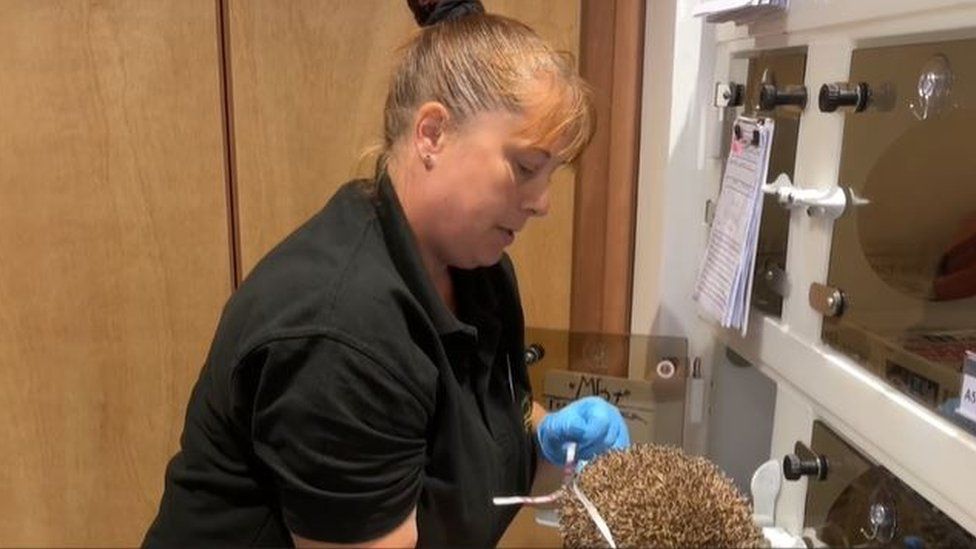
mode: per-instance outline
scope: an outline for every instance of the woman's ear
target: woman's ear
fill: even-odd
[[[437,156],[443,149],[446,129],[449,121],[449,114],[446,108],[440,102],[427,102],[418,109],[414,121],[414,132],[413,132],[415,148],[422,162],[428,170],[432,168]]]

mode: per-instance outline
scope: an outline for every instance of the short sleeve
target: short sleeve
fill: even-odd
[[[383,365],[352,344],[327,337],[278,340],[262,348],[261,372],[254,393],[251,433],[255,453],[272,474],[285,523],[294,534],[310,539],[338,543],[356,543],[381,537],[403,522],[416,505],[421,491],[425,454],[426,424],[433,407],[402,374],[387,365]]]

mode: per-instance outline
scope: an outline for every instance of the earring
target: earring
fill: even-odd
[[[430,154],[425,154],[422,159],[424,165],[427,170],[431,170],[433,166],[433,162],[432,158]]]

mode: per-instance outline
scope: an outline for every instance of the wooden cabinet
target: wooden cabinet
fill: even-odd
[[[10,546],[137,545],[156,510],[165,463],[176,449],[189,391],[198,374],[221,307],[231,289],[216,4],[199,0],[83,2],[6,0],[0,4],[0,284],[0,436],[0,544]]]
[[[247,274],[265,253],[324,205],[341,184],[357,175],[357,160],[365,148],[379,138],[387,79],[396,46],[404,42],[416,25],[405,3],[385,1],[329,2],[327,10],[322,0],[276,1],[229,0],[225,6],[228,25],[228,58],[230,75],[239,216],[242,276]]]
[[[0,441],[0,545],[75,546],[137,545],[155,514],[162,490],[164,466],[177,449],[189,392],[198,375],[223,304],[233,289],[235,270],[244,275],[278,241],[321,207],[342,182],[373,167],[356,165],[361,152],[379,138],[383,103],[394,51],[416,28],[405,3],[390,1],[255,0],[69,1],[4,0],[0,5],[0,335]],[[518,269],[529,325],[568,328],[573,228],[574,173],[565,169],[554,181],[551,216],[531,224],[512,251]],[[560,49],[578,52],[579,2],[486,0],[487,9],[525,20]]]
[[[576,172],[571,166],[560,170],[554,175],[550,195],[551,205],[549,214],[544,218],[531,220],[509,251],[516,268],[527,326],[555,329],[568,329],[570,325],[571,292],[573,271],[574,212],[576,193]],[[579,54],[581,9],[579,0],[536,0],[528,3],[523,0],[484,0],[486,10],[517,19],[529,25],[558,50],[569,52],[578,58]]]
[[[380,141],[383,106],[395,50],[418,28],[404,2],[373,0],[331,3],[326,11],[321,0],[301,0],[285,2],[228,0],[226,7],[229,25],[228,42],[240,235],[241,272],[245,275],[268,250],[321,207],[342,183],[356,176],[371,175],[373,166],[359,162],[363,152]],[[510,251],[517,268],[528,325],[568,329],[572,264],[574,175],[569,168],[554,177],[551,212],[547,218],[531,222]],[[577,53],[579,32],[579,3],[562,0],[523,2],[512,0],[485,0],[486,10],[524,20],[561,50]]]

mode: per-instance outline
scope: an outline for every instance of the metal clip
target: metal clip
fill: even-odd
[[[838,317],[843,313],[845,305],[845,295],[840,289],[828,286],[818,283],[812,283],[810,287],[808,296],[810,305],[824,316],[831,317]]]
[[[722,108],[726,108],[742,106],[745,94],[744,85],[732,82],[718,82],[716,85],[714,100],[714,106]]]
[[[826,218],[833,220],[841,216],[844,212],[848,204],[848,194],[842,187],[835,187],[828,189],[803,189],[794,186],[787,174],[780,174],[772,184],[763,185],[763,193],[776,196],[778,203],[786,209],[806,208],[808,215]]]

